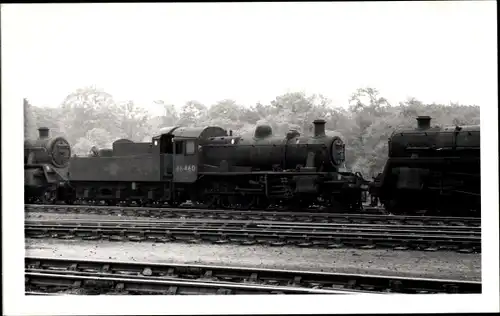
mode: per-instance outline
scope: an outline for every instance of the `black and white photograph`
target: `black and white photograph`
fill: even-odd
[[[285,314],[499,312],[498,89],[498,62],[496,1],[478,1],[122,3],[75,3],[1,4],[2,139],[2,227],[4,315]]]

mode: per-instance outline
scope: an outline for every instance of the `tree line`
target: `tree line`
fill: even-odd
[[[361,172],[364,177],[371,177],[382,171],[387,155],[387,141],[394,128],[412,128],[416,126],[416,117],[420,115],[428,115],[432,117],[432,125],[463,125],[480,123],[479,107],[474,105],[448,104],[425,104],[413,97],[393,106],[375,88],[359,88],[351,96],[347,107],[334,107],[328,98],[321,95],[308,95],[302,92],[291,92],[280,95],[266,104],[257,103],[251,106],[244,106],[230,99],[225,99],[208,106],[194,100],[186,102],[178,111],[174,105],[158,100],[153,102],[165,112],[159,116],[150,115],[147,110],[131,101],[116,101],[111,94],[95,87],[84,87],[73,92],[66,97],[60,106],[54,108],[42,107],[30,104],[29,100],[24,99],[24,123],[25,139],[35,139],[37,135],[37,128],[43,126],[50,128],[52,136],[64,136],[72,145],[73,154],[87,155],[93,145],[99,148],[110,148],[113,141],[124,137],[134,141],[149,141],[162,127],[178,125],[187,126],[202,126],[213,125],[220,126],[237,134],[252,133],[257,124],[269,124],[273,129],[274,135],[284,135],[289,129],[297,129],[301,134],[310,135],[312,131],[312,121],[317,118],[325,119],[327,133],[333,131],[340,133],[346,145],[346,166],[348,170]]]

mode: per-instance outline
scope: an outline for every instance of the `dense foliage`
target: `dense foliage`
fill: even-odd
[[[290,129],[296,129],[305,134],[310,134],[313,120],[320,117],[327,121],[327,131],[336,131],[342,135],[346,144],[346,168],[353,171],[359,171],[366,177],[370,177],[381,171],[386,160],[387,150],[387,140],[394,128],[412,127],[416,125],[415,117],[419,115],[430,115],[433,119],[433,125],[469,124],[479,124],[479,106],[425,104],[415,99],[410,99],[392,106],[373,88],[358,89],[350,98],[348,107],[333,107],[328,99],[320,95],[307,95],[301,92],[288,93],[278,96],[267,104],[241,105],[232,100],[222,100],[209,107],[195,100],[187,101],[179,111],[172,105],[159,100],[154,103],[165,110],[163,116],[151,116],[144,108],[137,106],[131,101],[121,102],[114,99],[112,95],[94,87],[86,87],[77,90],[67,96],[58,108],[37,107],[24,100],[25,126],[25,138],[34,138],[37,134],[36,128],[43,126],[50,127],[52,135],[64,135],[73,146],[73,152],[78,155],[86,155],[92,146],[100,148],[109,148],[115,139],[125,138],[137,141],[147,141],[158,132],[161,127],[179,125],[197,126],[204,125],[218,125],[235,133],[244,134],[253,132],[255,125],[265,123],[271,125],[275,135],[283,135]]]

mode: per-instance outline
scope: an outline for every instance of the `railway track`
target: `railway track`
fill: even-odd
[[[480,228],[474,227],[434,227],[399,225],[356,225],[323,223],[322,224],[278,222],[226,221],[187,220],[181,221],[82,220],[72,220],[31,220],[25,221],[25,236],[33,238],[43,238],[52,237],[66,239],[80,238],[87,239],[107,239],[117,241],[142,241],[146,240],[158,242],[180,241],[191,242],[201,242],[206,241],[215,243],[268,244],[274,246],[293,245],[303,247],[319,247],[334,248],[358,246],[365,248],[386,247],[401,249],[454,250],[465,252],[480,252],[481,246],[481,235]]]
[[[32,287],[48,289],[50,291],[61,291],[75,289],[75,288],[86,289],[85,295],[98,294],[120,294],[120,292],[125,292],[125,294],[139,294],[152,295],[156,294],[171,295],[185,295],[216,294],[220,295],[237,294],[347,294],[352,291],[329,290],[315,289],[306,289],[287,287],[254,285],[238,284],[229,284],[217,282],[185,281],[174,281],[153,279],[145,277],[131,278],[133,277],[125,277],[107,276],[103,273],[95,273],[92,275],[79,275],[67,272],[51,273],[41,273],[25,271],[25,275],[26,283]]]
[[[446,217],[424,216],[410,216],[375,214],[357,214],[329,213],[316,211],[306,212],[267,211],[247,210],[222,210],[187,208],[159,208],[137,207],[107,206],[65,205],[49,205],[25,204],[25,213],[43,212],[65,214],[88,214],[111,215],[157,218],[161,219],[176,218],[198,218],[232,220],[261,220],[295,222],[326,223],[389,224],[401,225],[406,224],[411,225],[444,226],[466,226],[481,227],[481,222],[480,218],[470,217]]]
[[[78,224],[100,228],[120,226],[119,227],[143,229],[158,228],[205,228],[209,229],[213,228],[242,229],[255,230],[268,229],[272,231],[288,231],[292,230],[305,232],[312,231],[331,231],[338,232],[343,231],[366,232],[396,231],[404,233],[409,233],[424,232],[428,234],[440,234],[447,232],[451,234],[469,236],[480,235],[481,231],[480,227],[448,226],[399,225],[383,224],[357,224],[335,223],[296,223],[272,221],[214,220],[186,219],[164,220],[126,220],[76,219],[58,219],[56,220],[32,220],[28,223],[40,223],[46,225],[53,225]]]
[[[213,266],[206,265],[168,264],[76,259],[64,258],[25,257],[25,285],[31,295],[41,295],[68,290],[87,290],[86,294],[168,294],[173,295],[184,294],[351,294],[370,293],[374,294],[389,293],[413,293],[424,294],[447,293],[481,293],[481,282],[433,279],[418,279],[388,276],[374,276],[358,274],[348,274],[301,271]]]

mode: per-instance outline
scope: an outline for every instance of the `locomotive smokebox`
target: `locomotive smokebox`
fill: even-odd
[[[426,129],[430,128],[431,117],[429,116],[418,116],[417,119],[417,125],[419,129]]]
[[[41,127],[38,129],[39,133],[39,139],[44,139],[49,138],[49,128],[45,127]]]
[[[322,137],[326,135],[325,132],[325,127],[326,121],[321,119],[318,119],[313,121],[314,127],[314,136],[317,137]]]

